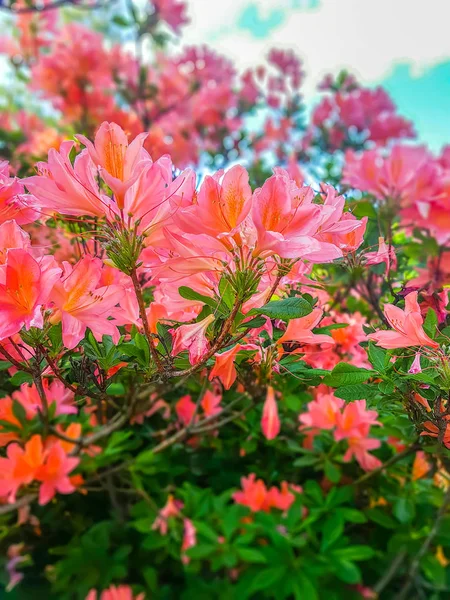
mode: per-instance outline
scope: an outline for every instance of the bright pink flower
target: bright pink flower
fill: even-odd
[[[61,271],[51,256],[36,260],[23,249],[9,249],[7,255],[5,271],[0,271],[0,339],[4,339],[20,331],[25,326],[27,330],[31,327],[43,328],[42,308],[48,301],[56,280],[60,277]]]
[[[270,510],[270,504],[268,501],[267,495],[268,491],[262,479],[256,480],[256,475],[253,473],[246,478],[242,476],[241,481],[242,491],[235,492],[232,497],[235,502],[249,507],[251,511],[256,512],[262,510],[266,512]]]
[[[334,345],[334,341],[332,337],[324,334],[314,334],[311,330],[317,326],[322,318],[324,312],[319,308],[315,308],[309,315],[295,319],[290,320],[287,326],[285,333],[277,340],[277,344],[280,345],[284,343],[293,342],[304,344],[325,344]]]
[[[133,594],[131,587],[126,585],[122,585],[116,586],[112,585],[107,589],[102,591],[99,597],[96,590],[91,590],[87,595],[85,600],[145,600],[145,594],[141,593],[135,596]]]
[[[417,352],[414,359],[412,364],[408,372],[414,374],[416,374],[422,372],[420,361],[421,356],[420,352]]]
[[[20,249],[30,251],[31,245],[29,234],[21,229],[15,220],[11,220],[5,222],[0,225],[0,264],[2,265],[6,262],[7,256],[8,249]]]
[[[87,215],[100,217],[110,213],[109,208],[110,201],[108,197],[100,192],[96,178],[97,171],[86,149],[76,156],[73,167],[69,155],[73,146],[73,142],[63,142],[59,153],[54,149],[50,149],[47,163],[38,163],[39,175],[30,177],[23,180],[28,189],[35,195],[43,209],[66,215],[82,216]]]
[[[169,330],[173,337],[173,341],[172,356],[176,356],[184,350],[188,350],[189,354],[189,360],[192,366],[201,361],[203,357],[208,351],[208,341],[206,337],[206,331],[208,327],[214,320],[214,315],[209,315],[200,321],[189,325],[183,325],[175,329]]]
[[[295,496],[291,491],[301,492],[301,488],[297,486],[289,484],[285,481],[281,483],[281,490],[274,486],[268,490],[264,482],[260,479],[256,480],[256,475],[253,473],[246,478],[241,478],[242,491],[238,491],[233,494],[233,500],[238,504],[246,505],[252,512],[256,512],[260,511],[269,512],[273,507],[283,511],[287,511],[295,500]]]
[[[192,400],[190,395],[185,395],[179,399],[175,405],[175,410],[178,418],[184,426],[190,425],[193,418],[196,412],[196,404]]]
[[[275,397],[275,393],[272,386],[268,386],[266,399],[263,408],[261,423],[261,428],[264,436],[269,440],[276,438],[280,430],[280,422],[278,412],[277,403]]]
[[[189,22],[189,20],[185,13],[186,11],[186,5],[184,2],[177,0],[154,0],[154,4],[158,17],[167,23],[172,28],[174,32],[178,34],[180,31],[181,26]]]
[[[235,364],[235,359],[240,350],[257,350],[257,346],[250,344],[240,344],[238,343],[228,350],[224,352],[215,354],[215,363],[210,373],[209,378],[211,380],[217,377],[222,383],[225,389],[230,389],[236,379],[237,375]]]
[[[100,168],[102,177],[115,194],[115,199],[119,208],[123,208],[123,201],[126,190],[135,183],[144,168],[152,164],[150,156],[143,148],[143,144],[148,134],[139,134],[129,145],[127,136],[121,127],[114,123],[103,122],[97,131],[94,143],[82,135],[76,136],[79,141],[85,145],[94,164]]]
[[[235,234],[239,225],[245,220],[251,208],[252,194],[248,181],[248,173],[243,167],[236,165],[223,174],[221,170],[213,176],[207,176],[202,184],[193,204],[181,209],[174,214],[174,219],[183,231],[196,234],[207,234],[220,239],[226,236]]]
[[[25,445],[23,449],[18,443],[12,443],[7,446],[7,458],[0,458],[0,496],[7,497],[10,503],[15,502],[17,492],[21,486],[30,484],[35,477],[37,470],[42,464],[44,460],[44,454],[42,440],[39,435],[34,435]]]
[[[0,161],[0,222],[9,221],[13,219],[19,225],[31,223],[39,217],[39,212],[36,199],[29,195],[25,194],[24,186],[20,180],[14,177],[9,177],[9,165],[7,161]]]
[[[386,266],[386,273],[388,273],[392,267],[395,271],[397,264],[397,260],[394,249],[392,245],[388,246],[385,242],[383,237],[379,237],[379,249],[375,252],[369,252],[365,254],[365,263],[368,265],[376,265],[384,262]]]
[[[299,429],[310,428],[316,428],[320,430],[332,430],[337,424],[341,409],[344,405],[344,401],[331,394],[326,394],[320,393],[315,400],[307,404],[308,411],[299,416],[299,421],[303,424]]]
[[[69,494],[75,491],[75,487],[69,479],[69,475],[79,463],[79,458],[71,457],[67,456],[60,444],[56,442],[45,451],[45,461],[36,471],[34,478],[41,482],[39,493],[39,504],[42,505],[46,504],[54,497],[57,492],[63,494]]]
[[[356,400],[345,405],[343,411],[337,415],[337,427],[334,436],[336,441],[350,438],[363,437],[367,436],[372,425],[381,425],[377,420],[378,414],[375,410],[366,410],[366,400]]]
[[[190,561],[189,557],[184,554],[188,549],[194,547],[197,542],[196,532],[196,528],[191,520],[186,517],[183,521],[184,530],[181,550],[182,552],[182,561],[185,565]]]
[[[365,471],[373,470],[381,466],[382,462],[377,458],[370,454],[369,454],[368,450],[372,450],[380,447],[381,443],[379,440],[365,437],[357,437],[353,438],[347,438],[348,445],[348,449],[343,458],[344,461],[349,462],[353,456]]]
[[[181,501],[177,500],[171,495],[169,495],[165,506],[159,511],[158,515],[153,524],[152,527],[153,530],[158,530],[162,535],[166,535],[168,531],[168,519],[180,516],[181,512],[180,512],[183,507],[183,503]]]
[[[109,318],[121,315],[115,308],[124,294],[124,288],[120,285],[114,285],[97,287],[102,274],[102,260],[86,255],[74,267],[68,263],[63,263],[64,271],[63,277],[54,288],[52,297],[57,308],[52,318],[52,323],[62,321],[63,341],[68,350],[74,348],[84,336],[86,328],[90,328],[97,339],[101,340],[103,335],[111,335],[116,342],[120,336],[115,323]]]
[[[210,390],[206,390],[200,403],[204,413],[206,417],[214,416],[219,414],[222,412],[222,408],[220,405],[222,398],[221,394],[217,394]]]
[[[275,174],[265,181],[264,185],[256,190],[253,195],[252,217],[257,233],[256,255],[267,256],[276,254],[284,258],[296,258],[300,256],[306,256],[312,252],[320,250],[320,243],[312,237],[316,232],[320,222],[320,211],[319,207],[311,203],[314,193],[312,189],[308,187],[298,188],[289,178],[288,174],[283,169],[276,169]]]
[[[393,330],[385,331],[380,331],[369,335],[368,339],[372,340],[382,347],[388,349],[404,348],[414,346],[427,346],[433,348],[439,347],[439,344],[430,338],[423,329],[423,320],[417,300],[418,292],[412,292],[405,297],[405,310],[390,304],[385,304],[384,309],[384,313]]]

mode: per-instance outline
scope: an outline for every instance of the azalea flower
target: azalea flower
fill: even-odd
[[[263,408],[261,423],[262,432],[266,439],[271,440],[278,436],[280,429],[280,421],[278,413],[277,403],[275,397],[275,393],[272,386],[268,386],[266,399]]]
[[[208,341],[205,334],[208,327],[214,320],[214,315],[209,315],[200,321],[189,325],[183,325],[175,329],[169,330],[173,337],[173,341],[172,356],[177,356],[182,350],[188,350],[189,354],[189,362],[193,365],[201,361],[203,357],[208,351]]]
[[[423,319],[417,299],[418,292],[412,292],[405,297],[405,310],[391,304],[385,304],[384,309],[384,313],[393,330],[376,332],[369,335],[368,339],[372,340],[382,347],[388,349],[404,348],[412,346],[427,346],[433,348],[438,348],[439,344],[430,338],[423,329]]]
[[[309,315],[295,319],[290,320],[284,333],[277,341],[277,345],[280,345],[284,343],[293,342],[304,344],[323,344],[334,345],[335,343],[332,337],[324,334],[314,334],[311,330],[317,326],[321,320],[324,312],[319,308],[315,308]]]
[[[60,276],[61,270],[51,256],[36,260],[26,250],[19,249],[8,249],[4,270],[0,272],[0,340],[4,339],[19,332],[25,326],[27,330],[31,327],[43,328],[42,308],[48,301],[54,285]]]

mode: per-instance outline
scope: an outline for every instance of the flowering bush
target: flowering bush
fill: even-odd
[[[15,14],[16,37],[2,41],[20,85],[37,94],[34,107],[16,106],[2,116],[0,191],[0,512],[3,565],[0,582],[11,598],[48,598],[100,600],[159,598],[293,598],[305,600],[361,598],[447,598],[450,587],[450,378],[448,314],[450,165],[448,148],[439,156],[404,140],[415,133],[383,90],[364,89],[346,72],[321,84],[324,95],[305,123],[301,63],[293,53],[273,49],[266,65],[239,76],[228,61],[205,48],[190,48],[177,55],[131,53],[91,27],[88,9],[110,11],[111,26],[135,30],[138,51],[148,37],[159,48],[187,21],[183,2],[157,0],[142,13],[130,3],[125,14],[101,3],[18,1],[1,5]],[[259,112],[260,128],[250,125],[248,115]],[[65,20],[56,6],[72,5]],[[43,117],[49,102],[52,118]]]

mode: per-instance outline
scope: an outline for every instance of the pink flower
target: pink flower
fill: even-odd
[[[99,259],[86,255],[74,266],[63,262],[64,272],[63,278],[55,286],[52,297],[57,309],[52,317],[52,323],[62,321],[63,341],[68,350],[74,348],[84,336],[87,327],[89,327],[97,339],[101,340],[103,335],[111,335],[116,342],[120,336],[115,323],[109,318],[121,315],[115,308],[124,294],[122,285],[98,286],[102,273],[102,263]]]
[[[304,413],[299,416],[299,420],[303,425],[302,430],[305,426],[324,430],[332,430],[337,424],[338,418],[341,409],[344,405],[344,401],[331,394],[326,394],[320,393],[315,400],[307,404],[308,412]]]
[[[103,122],[97,131],[94,143],[81,134],[75,137],[85,145],[94,164],[100,168],[102,177],[115,194],[115,199],[119,208],[123,208],[123,201],[126,190],[133,185],[145,167],[151,165],[152,161],[147,151],[143,149],[143,144],[147,136],[145,133],[138,135],[129,146],[127,136],[121,127],[114,123]]]
[[[249,177],[247,172],[243,167],[236,165],[223,174],[221,170],[213,176],[206,177],[199,191],[194,203],[176,212],[174,218],[179,227],[189,233],[200,234],[204,233],[220,239],[236,233],[237,229],[248,215],[251,208],[252,194],[248,181]]]
[[[421,364],[420,363],[420,359],[421,355],[420,352],[417,352],[414,359],[412,364],[408,372],[414,374],[416,374],[422,372]]]
[[[320,222],[320,211],[319,207],[311,203],[314,194],[311,188],[307,187],[299,188],[289,178],[288,174],[283,169],[276,169],[275,174],[265,181],[264,185],[256,190],[253,195],[252,217],[257,233],[257,242],[255,250],[255,255],[267,256],[276,254],[283,258],[296,258],[300,256],[305,256],[320,249],[320,243],[312,237],[316,232]]]
[[[196,411],[196,404],[192,400],[190,395],[185,395],[179,399],[175,405],[175,410],[178,418],[184,426],[190,425]]]
[[[181,512],[180,512],[183,507],[183,503],[181,501],[177,500],[171,495],[169,495],[166,504],[160,511],[152,526],[152,530],[158,530],[162,535],[166,535],[168,531],[168,519],[180,516]]]
[[[87,595],[85,600],[145,600],[145,594],[141,593],[135,596],[133,594],[131,587],[126,585],[122,585],[116,586],[112,585],[107,589],[102,591],[99,597],[97,591],[93,589]]]
[[[397,264],[397,260],[394,248],[386,244],[383,237],[379,237],[379,249],[375,252],[369,252],[365,254],[365,261],[367,265],[376,265],[384,262],[386,266],[386,273],[388,273],[392,267],[395,271]]]
[[[276,438],[280,430],[280,422],[278,412],[277,404],[272,386],[268,386],[266,399],[263,408],[261,423],[261,428],[264,436],[269,440]]]
[[[438,343],[434,341],[427,335],[423,329],[423,320],[417,300],[418,292],[412,292],[405,297],[405,310],[390,304],[384,305],[384,313],[393,330],[385,331],[380,331],[369,335],[368,339],[372,340],[382,347],[388,349],[404,348],[412,346],[427,346],[433,348],[439,347]]]
[[[194,547],[197,542],[196,533],[196,529],[193,523],[190,519],[186,518],[183,520],[184,530],[182,545],[181,549],[182,553],[182,561],[184,564],[188,564],[190,560],[188,556],[184,553],[190,548]]]
[[[372,450],[380,447],[381,443],[379,440],[375,439],[360,437],[353,438],[347,438],[348,445],[348,449],[343,458],[344,461],[349,462],[353,456],[365,471],[373,470],[381,466],[382,462],[377,458],[370,454],[369,454],[368,450]]]
[[[204,394],[200,404],[206,417],[214,416],[219,414],[222,412],[222,408],[220,405],[222,398],[221,394],[217,394],[210,390],[206,390]]]
[[[154,5],[160,19],[164,21],[178,34],[180,31],[181,26],[189,22],[189,20],[185,13],[186,9],[186,5],[184,2],[177,0],[154,0]]]
[[[240,350],[257,350],[256,346],[249,344],[237,344],[224,352],[215,354],[215,363],[210,373],[209,378],[211,380],[217,377],[222,383],[225,389],[230,389],[236,379],[237,375],[235,364],[235,359]]]
[[[39,209],[35,198],[26,194],[22,183],[19,179],[9,176],[9,165],[7,161],[0,161],[0,222],[9,221],[13,219],[19,225],[31,223],[39,217]]]
[[[169,330],[173,337],[173,341],[172,356],[176,356],[184,350],[188,350],[189,354],[189,360],[192,366],[201,361],[203,357],[207,352],[208,348],[208,341],[206,337],[206,331],[208,327],[214,320],[214,315],[209,315],[199,322],[188,325],[183,325],[175,329]]]
[[[372,425],[382,425],[377,421],[378,413],[372,410],[366,410],[366,400],[356,400],[345,405],[343,411],[337,415],[337,427],[334,435],[336,442],[344,439],[367,436]]]
[[[289,342],[295,342],[305,344],[325,344],[334,345],[334,341],[332,337],[324,334],[314,334],[311,330],[317,326],[322,318],[323,312],[320,308],[316,308],[308,315],[295,319],[291,319],[288,324],[285,333],[277,341],[278,345]]]
[[[62,142],[59,153],[53,148],[49,150],[48,163],[38,163],[40,175],[29,177],[23,180],[28,189],[35,195],[42,207],[61,214],[68,215],[82,216],[87,215],[100,217],[109,214],[109,198],[100,192],[96,178],[96,169],[86,149],[76,157],[73,167],[69,155],[73,146],[73,142]]]
[[[42,307],[48,302],[51,291],[56,281],[60,276],[61,272],[51,256],[36,260],[23,249],[10,249],[8,252],[4,271],[0,271],[0,341],[20,331],[25,326],[27,330],[31,327],[43,328],[43,322]]]
[[[61,445],[57,442],[50,446],[45,453],[45,461],[37,470],[34,478],[41,482],[39,493],[39,504],[42,505],[46,504],[54,497],[57,492],[63,494],[69,494],[75,491],[75,487],[69,479],[69,475],[79,463],[79,459],[74,457],[69,457],[64,451]]]

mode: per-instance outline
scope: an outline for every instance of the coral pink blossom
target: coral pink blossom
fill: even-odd
[[[123,201],[126,190],[135,182],[140,175],[143,168],[152,163],[151,159],[146,150],[142,149],[147,134],[143,133],[137,136],[129,146],[127,136],[120,126],[114,123],[103,122],[96,133],[94,143],[81,134],[76,137],[85,145],[94,164],[100,168],[102,177],[115,194],[115,198],[119,208],[123,208]]]
[[[70,349],[74,348],[84,336],[86,329],[90,328],[96,338],[101,340],[103,335],[111,335],[117,342],[119,334],[115,323],[109,318],[121,315],[115,308],[124,294],[122,285],[98,286],[102,273],[102,264],[100,260],[87,255],[74,266],[64,262],[64,273],[62,278],[55,287],[53,293],[53,299],[57,309],[52,317],[52,323],[62,321],[63,340],[66,347]]]
[[[326,430],[332,430],[337,424],[337,420],[341,410],[344,405],[344,401],[338,398],[336,398],[331,394],[321,394],[316,395],[318,397],[307,405],[308,411],[300,415],[299,419],[303,426]]]
[[[42,307],[48,302],[51,291],[56,281],[62,272],[51,257],[46,257],[37,261],[23,249],[10,249],[8,252],[4,271],[0,271],[0,340],[19,332],[25,326],[27,330],[31,327],[43,328],[43,322]]]
[[[261,423],[261,428],[264,436],[269,440],[276,438],[280,430],[280,419],[279,419],[277,403],[275,397],[275,393],[272,386],[268,386],[266,399],[263,408]]]
[[[209,417],[217,415],[221,413],[222,409],[220,405],[222,398],[221,394],[215,393],[211,390],[207,390],[204,394],[200,404],[205,416]]]
[[[379,331],[368,336],[369,339],[375,342],[380,346],[387,349],[404,348],[414,346],[427,346],[433,348],[439,347],[439,344],[430,338],[425,332],[423,328],[423,319],[417,299],[417,292],[412,292],[405,297],[405,311],[391,304],[385,304],[384,309],[384,313],[393,330],[385,331]]]
[[[188,325],[183,325],[176,329],[169,330],[173,337],[173,341],[172,356],[177,356],[182,350],[188,350],[189,354],[189,362],[193,365],[201,361],[208,349],[208,341],[205,334],[208,327],[214,320],[214,315],[209,315],[199,322]]]
[[[166,505],[159,511],[158,515],[153,524],[152,527],[153,530],[158,530],[162,535],[166,535],[168,531],[168,520],[171,518],[175,518],[179,516],[183,507],[183,503],[175,498],[169,494]]]
[[[47,163],[38,163],[39,175],[30,177],[23,180],[28,189],[35,195],[44,210],[48,208],[48,212],[55,212],[66,215],[82,216],[87,215],[100,217],[109,214],[109,198],[100,192],[96,178],[96,169],[86,149],[77,155],[73,167],[69,155],[73,146],[73,142],[63,142],[59,153],[54,149],[50,149]]]
[[[143,593],[138,594],[135,596],[130,586],[124,585],[114,586],[116,585],[111,585],[110,587],[102,591],[99,596],[96,590],[91,590],[87,595],[85,600],[145,600],[145,594]]]
[[[372,425],[381,425],[377,420],[378,412],[366,409],[366,400],[356,400],[345,405],[343,411],[337,415],[337,428],[334,436],[337,441],[348,438],[357,437],[363,437],[367,436]]]
[[[391,268],[395,270],[396,269],[397,261],[394,248],[390,245],[389,247],[385,242],[383,237],[379,237],[379,249],[375,252],[369,252],[365,254],[365,261],[367,265],[375,265],[385,263],[386,268],[386,272],[389,272]]]
[[[256,190],[253,195],[252,218],[258,234],[255,255],[266,256],[276,254],[284,258],[292,258],[300,256],[306,256],[310,253],[320,250],[320,243],[312,236],[316,232],[320,222],[320,210],[318,206],[311,203],[313,195],[312,189],[308,187],[298,188],[285,171],[278,169],[274,175],[265,181],[264,185]]]
[[[188,564],[190,560],[189,557],[184,554],[188,549],[193,547],[197,544],[196,532],[196,528],[191,520],[186,517],[183,521],[183,525],[184,529],[183,538],[181,549],[182,553],[182,561],[184,564]]]
[[[175,410],[178,418],[184,426],[189,426],[195,414],[196,410],[196,404],[192,400],[190,395],[185,395],[179,399],[175,405]]]
[[[39,214],[39,208],[36,199],[26,194],[23,185],[19,179],[9,176],[9,165],[7,161],[0,161],[0,222],[8,221],[14,219],[18,225],[23,225],[32,222],[38,218]]]
[[[238,491],[233,494],[233,499],[237,504],[241,504],[246,506],[253,512],[263,511],[268,513],[273,507],[283,511],[287,511],[295,500],[295,496],[290,490],[301,492],[301,488],[297,486],[291,485],[286,482],[281,482],[281,490],[274,486],[268,490],[265,484],[261,479],[256,480],[256,475],[253,473],[246,477],[241,478],[242,491]]]
[[[314,334],[311,330],[317,326],[322,318],[323,312],[320,308],[316,308],[308,315],[295,319],[291,319],[288,324],[286,330],[282,336],[277,341],[278,345],[289,342],[294,342],[304,344],[325,344],[334,345],[334,341],[332,337],[324,334]]]
[[[39,493],[39,504],[43,505],[48,503],[54,497],[57,492],[63,494],[69,494],[75,491],[75,487],[69,479],[69,475],[79,463],[79,459],[74,457],[68,457],[59,443],[54,443],[45,453],[45,460],[36,471],[34,478],[41,482]]]
[[[375,439],[359,437],[351,437],[347,439],[348,445],[348,449],[343,458],[344,461],[349,462],[354,457],[362,468],[366,471],[374,470],[382,465],[382,462],[377,458],[370,454],[368,451],[380,447],[381,443],[379,440]]]
[[[17,492],[21,486],[29,484],[33,481],[37,469],[42,465],[44,458],[42,440],[39,435],[34,435],[25,445],[24,449],[16,443],[11,443],[7,448],[7,454],[6,458],[0,458],[0,496],[7,497],[9,502],[14,502],[16,497]]]
[[[237,164],[224,174],[221,170],[213,176],[207,176],[204,181],[193,204],[176,212],[174,218],[177,224],[186,232],[198,234],[205,233],[220,239],[227,235],[235,233],[237,228],[248,215],[251,208],[252,194],[248,181],[249,177],[247,171]]]

